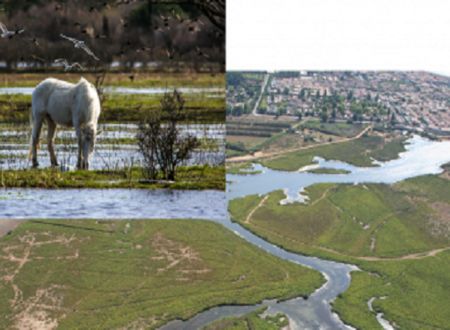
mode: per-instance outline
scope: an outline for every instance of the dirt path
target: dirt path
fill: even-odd
[[[269,195],[266,195],[258,204],[255,208],[251,210],[251,211],[247,216],[244,222],[246,223],[250,223],[251,218],[256,210],[262,206],[265,202],[268,199]]]
[[[252,161],[258,159],[263,159],[271,158],[288,153],[309,149],[326,145],[338,144],[339,143],[347,142],[361,138],[363,135],[372,129],[372,125],[370,125],[364,129],[354,137],[346,138],[339,140],[337,140],[315,145],[315,144],[302,147],[281,150],[274,152],[269,152],[259,151],[249,155],[239,156],[229,158],[226,160],[228,163],[241,162]]]
[[[418,260],[423,259],[429,257],[433,257],[437,255],[442,252],[450,250],[450,246],[442,248],[435,249],[428,251],[395,257],[384,257],[362,256],[353,256],[345,254],[333,249],[321,246],[313,245],[312,247],[334,254],[345,257],[349,258],[353,258],[358,260],[371,261],[390,261],[413,260]],[[254,223],[251,225],[256,226],[277,236],[295,243],[307,246],[307,244],[292,238],[287,237],[264,227]],[[255,209],[259,207],[258,205]]]
[[[318,199],[314,200],[310,205],[309,203],[309,206],[313,206],[319,202],[327,197],[329,192],[332,188],[332,187],[328,188],[327,188]]]
[[[359,260],[370,261],[389,261],[412,260],[417,260],[429,257],[433,257],[440,253],[445,251],[450,250],[450,247],[435,249],[429,251],[400,256],[398,257],[385,257],[363,256],[359,256],[361,257],[355,256],[347,255],[333,249],[323,247],[315,246],[323,251],[330,252],[342,256],[352,258]]]
[[[14,313],[11,318],[15,329],[36,329],[51,330],[57,328],[59,320],[66,316],[59,313],[67,311],[62,307],[63,297],[62,291],[65,287],[53,284],[48,287],[39,288],[34,295],[25,298],[22,290],[15,282],[16,277],[20,274],[25,265],[35,260],[41,260],[45,258],[36,255],[32,252],[38,247],[55,244],[61,244],[69,247],[72,242],[81,240],[76,238],[74,234],[72,236],[60,235],[55,235],[49,232],[35,233],[28,231],[16,239],[20,242],[16,244],[7,244],[0,252],[0,258],[11,263],[12,266],[2,273],[0,280],[5,284],[10,285],[14,293],[14,297],[10,300],[10,305],[11,309]],[[79,258],[79,252],[77,248],[72,255],[59,256],[53,257],[57,260],[71,260]],[[11,230],[11,226],[6,226],[7,220],[0,220],[5,222],[1,227],[5,229]],[[9,224],[17,226],[21,221],[15,221]]]

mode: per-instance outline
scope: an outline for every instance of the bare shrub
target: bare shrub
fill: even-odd
[[[149,180],[157,180],[160,173],[163,180],[175,180],[175,176],[177,167],[190,157],[191,152],[200,146],[200,141],[194,136],[190,134],[182,134],[179,126],[186,118],[186,112],[184,106],[185,101],[182,96],[178,91],[174,90],[173,93],[166,93],[161,100],[161,104],[160,109],[150,112],[146,117],[139,125],[137,138],[140,152],[144,158],[143,173],[144,177]]]

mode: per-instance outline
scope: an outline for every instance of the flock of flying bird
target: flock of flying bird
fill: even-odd
[[[84,40],[79,40],[61,33],[60,37],[72,43],[74,48],[82,50],[96,61],[100,60],[86,44]],[[25,32],[25,28],[19,28],[14,30],[10,30],[0,21],[0,37],[4,39],[10,39]],[[52,61],[56,64],[63,66],[65,71],[70,71],[75,69],[84,70],[83,66],[77,62],[69,63],[65,58],[59,58]],[[172,11],[173,18],[175,19],[180,23],[184,23],[187,21],[198,26],[205,24],[200,19],[186,20],[178,14]],[[163,26],[168,29],[170,28],[170,18],[167,16],[160,15],[161,21]],[[171,61],[174,57],[175,51],[172,49],[166,48],[166,55]],[[209,58],[209,55],[205,53],[198,47],[196,47],[196,51],[197,55],[205,58]],[[132,0],[118,0],[116,4],[129,4],[135,1]],[[197,31],[195,25],[188,25],[188,31],[192,33]],[[136,52],[142,52],[152,50],[148,47],[141,47],[136,50]],[[36,38],[32,38],[32,41],[36,46],[40,46]],[[156,32],[163,29],[157,25],[154,28]],[[61,9],[61,5],[57,5],[55,8],[56,11]],[[122,24],[126,27],[127,23],[125,21],[121,19]],[[89,11],[96,10],[92,6]],[[123,55],[125,51],[121,50],[121,55]],[[103,6],[107,6],[106,2]]]
[[[63,34],[60,34],[60,37],[72,42],[74,47],[82,50],[92,57],[98,62],[99,59],[89,48],[84,41],[69,37]],[[10,30],[0,21],[0,27],[1,35],[0,33],[1,38],[7,39],[11,39],[15,36],[23,33],[26,29],[22,28],[14,30]],[[61,58],[54,60],[54,63],[63,65],[65,71],[69,71],[75,68],[82,70],[85,69],[77,62],[70,64],[66,59]],[[34,41],[36,44],[35,38]]]

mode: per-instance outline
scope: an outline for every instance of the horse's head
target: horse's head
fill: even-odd
[[[89,167],[89,161],[92,154],[94,150],[96,139],[97,131],[96,133],[96,128],[97,127],[88,125],[84,127],[83,127],[81,131],[81,144],[82,162],[80,165],[82,169],[88,169]]]

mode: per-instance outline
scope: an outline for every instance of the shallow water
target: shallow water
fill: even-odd
[[[267,301],[262,304],[247,306],[227,306],[217,307],[198,314],[194,317],[186,321],[173,321],[160,328],[165,330],[186,329],[198,329],[214,321],[225,317],[234,316],[239,316],[257,309],[262,306],[268,306],[268,314],[285,313],[289,318],[293,329],[351,329],[341,322],[338,317],[331,312],[331,308],[329,304],[337,295],[345,291],[348,287],[350,283],[350,272],[357,269],[355,266],[324,260],[314,257],[308,257],[286,251],[265,241],[237,224],[232,222],[229,218],[216,221],[257,247],[279,258],[312,268],[322,273],[328,282],[307,299],[297,298],[278,303],[275,301]]]
[[[105,93],[110,94],[124,94],[133,95],[142,94],[155,95],[159,95],[170,92],[174,89],[172,88],[163,88],[159,87],[149,88],[143,88],[121,87],[105,87],[104,89]],[[217,94],[224,93],[224,88],[199,88],[181,87],[176,89],[183,94]],[[12,94],[31,95],[35,87],[0,87],[0,95],[5,94]]]
[[[227,175],[227,181],[232,182],[228,186],[227,196],[232,199],[254,194],[266,194],[280,189],[285,191],[287,202],[301,201],[301,190],[316,183],[348,183],[352,184],[365,183],[384,183],[391,184],[411,177],[429,174],[437,174],[442,172],[441,166],[450,161],[450,141],[437,142],[428,140],[419,136],[413,136],[405,146],[406,151],[400,154],[399,158],[386,162],[373,162],[378,166],[368,167],[359,167],[337,161],[329,161],[317,158],[319,168],[343,169],[350,173],[344,174],[318,174],[301,171],[292,172],[272,170],[258,164],[254,165],[254,169],[263,173],[252,175]]]
[[[113,169],[128,168],[131,164],[140,165],[143,157],[139,153],[137,144],[126,144],[120,143],[119,139],[128,138],[135,138],[137,133],[137,124],[99,124],[99,130],[103,132],[99,135],[90,166],[91,169]],[[29,150],[30,130],[29,125],[2,125],[0,129],[0,170],[20,169],[29,168],[32,164],[28,159]],[[225,160],[225,145],[224,141],[225,133],[225,124],[181,124],[180,129],[181,133],[195,136],[200,139],[210,139],[216,147],[211,150],[195,150],[183,165],[222,165]],[[55,146],[57,159],[61,165],[75,167],[77,160],[77,147],[74,129],[62,129],[56,134],[64,143],[57,140]],[[50,161],[46,146],[42,144],[37,156],[41,167],[50,167]],[[40,136],[45,137],[46,133],[45,128]],[[10,137],[15,137],[11,141]]]
[[[211,190],[194,191],[186,190],[169,190],[161,189],[155,190],[135,189],[27,189],[17,188],[19,189],[0,189],[0,218],[19,219],[43,218],[54,219],[78,219],[82,218],[99,219],[121,219],[125,218],[138,219],[171,219],[175,218],[220,220],[226,217],[226,204],[225,193],[221,191]]]
[[[98,145],[90,162],[90,170],[113,170],[127,168],[131,165],[138,166],[142,165],[143,158],[136,147],[131,145]],[[5,145],[0,148],[0,154],[6,157],[0,159],[0,169],[7,170],[26,169],[31,167],[31,162],[28,158],[29,151],[28,146],[22,145]],[[192,152],[190,158],[183,163],[183,165],[209,165],[214,166],[224,164],[224,146],[215,151],[205,151],[201,150]],[[71,168],[75,168],[77,160],[77,146],[73,145],[63,147],[59,146],[56,147],[56,155],[60,165],[67,166]],[[50,159],[46,150],[40,150],[38,153],[38,160],[41,168],[50,167]]]

